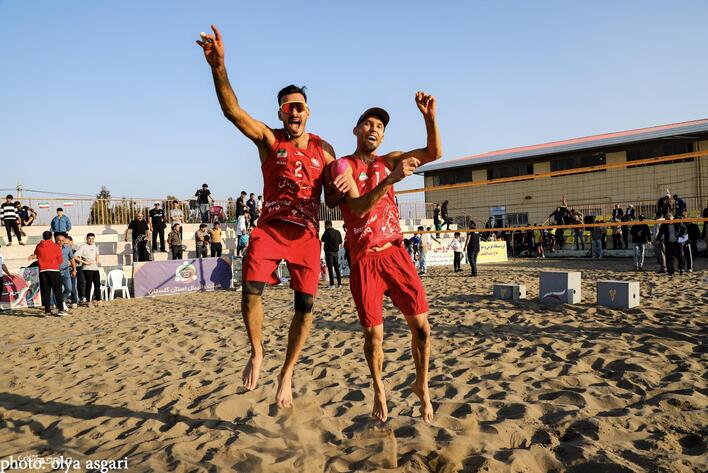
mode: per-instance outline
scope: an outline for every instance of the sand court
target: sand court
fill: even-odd
[[[66,318],[40,318],[31,310],[4,317],[0,333],[0,458],[30,454],[72,457],[83,460],[128,460],[129,471],[206,471],[213,467],[241,471],[638,471],[705,471],[706,462],[706,304],[708,300],[704,259],[696,259],[696,272],[668,281],[665,275],[616,271],[625,261],[529,260],[483,266],[478,278],[436,267],[424,281],[429,297],[433,341],[429,382],[436,415],[431,426],[420,419],[418,398],[411,391],[414,375],[409,332],[404,319],[386,302],[384,381],[388,395],[389,421],[383,425],[371,419],[372,392],[357,315],[348,288],[320,292],[315,305],[316,318],[293,379],[294,408],[278,411],[273,402],[292,310],[292,292],[286,288],[266,288],[264,338],[266,355],[258,389],[246,393],[239,378],[250,353],[240,314],[240,292],[226,291],[149,299],[117,300],[106,306],[76,309]],[[542,270],[582,271],[583,303],[551,307],[538,302],[538,273]],[[600,279],[640,280],[642,305],[624,312],[595,305],[594,287]],[[493,283],[526,284],[529,299],[516,302],[492,298]]]

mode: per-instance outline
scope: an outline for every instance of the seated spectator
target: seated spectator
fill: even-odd
[[[72,225],[69,217],[65,215],[62,208],[56,208],[56,216],[52,220],[50,224],[50,229],[53,234],[57,233],[61,233],[65,235],[71,231]]]
[[[33,209],[27,206],[21,206],[19,211],[19,215],[21,220],[21,226],[31,226],[35,220],[38,213]],[[16,209],[19,203],[20,202],[16,202]]]

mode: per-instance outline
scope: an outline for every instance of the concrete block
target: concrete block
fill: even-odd
[[[505,300],[510,300],[517,301],[521,299],[526,299],[526,286],[522,284],[494,284],[493,289],[493,296],[500,299]]]
[[[597,282],[597,304],[610,308],[627,309],[640,305],[640,285],[638,281],[627,281],[601,280]]]
[[[581,302],[581,272],[542,271],[540,274],[539,293],[539,301],[546,303],[577,303]]]

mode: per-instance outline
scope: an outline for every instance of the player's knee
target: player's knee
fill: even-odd
[[[242,289],[242,311],[246,312],[250,310],[260,300],[262,293],[264,289],[265,283],[261,282],[244,282]]]
[[[314,296],[297,291],[295,291],[294,298],[294,306],[296,311],[301,312],[307,313],[311,313],[314,305]]]
[[[378,327],[370,327],[364,329],[365,347],[369,350],[373,350],[378,348],[382,346],[383,340],[383,331],[378,329]]]
[[[415,329],[417,336],[420,341],[427,341],[430,336],[431,331],[430,328],[429,324],[426,323],[423,327],[420,327]]]

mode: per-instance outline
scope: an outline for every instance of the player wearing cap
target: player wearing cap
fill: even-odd
[[[412,173],[421,164],[441,158],[442,148],[435,118],[435,98],[419,91],[414,99],[424,118],[427,131],[427,147],[406,152],[397,151],[381,156],[375,152],[383,141],[385,128],[389,121],[389,114],[381,108],[371,108],[362,114],[353,131],[357,139],[357,148],[353,155],[341,158],[336,165],[350,181],[350,187],[341,204],[346,228],[351,262],[350,285],[364,335],[364,350],[374,384],[374,403],[372,415],[385,422],[388,414],[382,377],[383,357],[382,343],[383,335],[383,298],[386,294],[404,315],[412,333],[412,349],[416,372],[416,380],[412,388],[421,401],[421,414],[426,422],[432,422],[433,412],[428,386],[428,370],[430,350],[430,328],[427,318],[428,307],[424,288],[413,264],[403,245],[399,211],[395,201],[393,185]],[[349,166],[339,166],[341,161],[346,161]]]
[[[255,143],[259,153],[264,182],[264,204],[257,228],[251,233],[248,252],[243,262],[242,312],[251,347],[251,355],[243,374],[243,385],[251,391],[256,387],[263,358],[262,334],[263,312],[261,297],[265,284],[280,283],[273,276],[280,260],[284,259],[287,263],[291,278],[290,286],[295,292],[295,313],[290,326],[285,362],[278,377],[279,383],[276,400],[279,407],[292,406],[292,392],[291,385],[294,366],[311,327],[313,302],[318,287],[320,244],[318,237],[320,197],[322,189],[324,167],[335,159],[334,150],[326,141],[304,130],[310,113],[304,88],[289,85],[278,93],[278,117],[283,124],[283,129],[272,129],[263,123],[254,119],[240,107],[239,102],[229,82],[224,62],[224,50],[221,33],[212,25],[214,35],[204,35],[198,43],[202,48],[211,70],[217,94],[223,113],[244,135]],[[348,190],[343,177],[328,188],[328,193]]]

